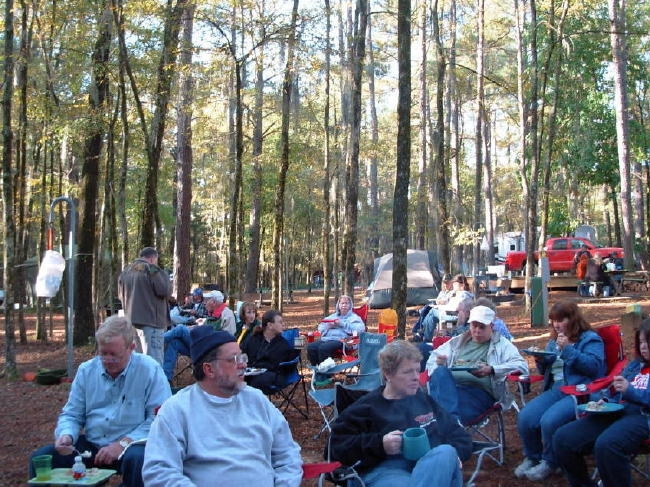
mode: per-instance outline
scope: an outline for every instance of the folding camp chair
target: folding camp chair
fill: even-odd
[[[465,485],[468,487],[473,487],[475,478],[479,474],[483,461],[486,457],[492,460],[499,466],[503,465],[506,440],[505,435],[505,427],[503,415],[503,408],[500,402],[495,402],[493,405],[477,417],[465,422],[463,425],[467,432],[471,434],[473,442],[472,454],[476,456],[476,464],[470,477]],[[429,380],[428,372],[425,370],[420,375],[419,381],[422,387],[427,387]]]
[[[295,340],[300,334],[298,327],[282,331],[282,335],[293,348],[295,356],[289,361],[281,362],[278,366],[278,375],[275,383],[268,387],[263,392],[268,395],[270,400],[274,397],[279,397],[280,401],[278,407],[284,414],[290,405],[307,420],[309,412],[309,407],[306,388],[302,371],[301,350],[295,348]],[[296,401],[295,395],[301,385],[305,404],[304,412],[298,405]]]
[[[326,450],[326,462],[303,464],[303,479],[318,479],[318,486],[323,487],[326,481],[342,487],[365,487],[365,484],[356,471],[354,466],[344,466],[339,462],[331,460],[329,444],[330,436]],[[354,389],[342,384],[337,383],[332,390],[334,391],[334,399],[333,406],[336,411],[336,416],[348,406],[368,392],[367,390]]]
[[[398,319],[397,312],[393,309],[385,309],[380,312],[378,319],[378,332],[386,334],[389,342],[392,341],[397,334],[397,329]]]
[[[363,320],[364,324],[368,323],[367,322],[367,319],[369,307],[368,304],[364,304],[357,307],[354,307],[352,311],[356,314]]]
[[[592,392],[596,392],[607,387],[612,383],[614,376],[619,375],[625,366],[627,362],[624,355],[622,335],[620,325],[614,324],[608,325],[595,329],[603,341],[605,352],[605,360],[607,368],[607,375],[597,379],[586,385],[586,390],[577,391],[576,385],[567,385],[560,387],[561,391],[574,397],[576,401],[576,417],[580,417],[577,405],[587,401],[589,396]]]
[[[352,389],[368,391],[378,387],[381,383],[381,377],[378,362],[378,353],[387,343],[387,335],[364,332],[359,336],[359,345],[358,374],[347,374],[347,378],[354,382],[346,387]],[[335,387],[317,389],[312,379],[309,395],[317,404],[323,420],[323,425],[319,433],[313,438],[317,438],[325,430],[331,431],[331,421],[336,418],[335,401]],[[342,367],[350,365],[343,363],[321,373],[331,376],[345,372],[347,369]]]
[[[264,389],[263,392],[268,395],[270,399],[277,395],[281,398],[278,407],[285,414],[289,406],[291,406],[306,419],[308,419],[309,407],[304,379],[299,367],[300,359],[300,350],[295,350],[296,355],[291,361],[281,362],[278,366],[278,375],[275,383]],[[296,401],[295,394],[301,384],[305,403],[305,412],[301,409]]]

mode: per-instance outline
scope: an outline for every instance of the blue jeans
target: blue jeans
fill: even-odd
[[[605,487],[627,487],[632,485],[630,462],[630,455],[638,452],[644,439],[649,437],[648,417],[640,414],[637,410],[627,411],[631,406],[627,406],[623,414],[613,414],[591,415],[572,422],[558,429],[553,438],[554,448],[560,465],[566,473],[572,487],[587,486],[593,485],[583,456],[594,452],[598,471]]]
[[[145,325],[146,326],[136,327],[136,332],[139,340],[136,343],[136,351],[143,353],[150,356],[160,364],[162,365],[163,361],[164,333],[164,329]]]
[[[172,380],[178,354],[189,356],[190,354],[190,345],[191,341],[189,328],[184,325],[178,325],[164,333],[164,349],[163,370],[168,380]]]
[[[125,487],[143,487],[142,470],[145,446],[143,445],[132,445],[126,452],[121,460],[111,465],[102,465],[97,467],[104,468],[114,468],[122,477],[122,485]],[[29,478],[33,478],[35,473],[31,459],[35,456],[42,455],[52,455],[52,468],[71,468],[74,462],[74,454],[66,455],[62,455],[57,452],[53,445],[48,445],[33,452],[29,461]],[[93,454],[91,459],[84,459],[84,462],[88,468],[93,468],[93,459],[100,448],[86,440],[85,436],[81,435],[75,445],[76,449],[81,452],[88,450]]]
[[[483,389],[456,384],[452,374],[446,366],[439,366],[434,371],[429,380],[429,392],[435,401],[453,416],[461,421],[461,423],[466,424],[486,411],[494,404],[495,400],[490,394]]]
[[[319,364],[329,357],[332,357],[337,350],[342,350],[343,344],[340,340],[336,339],[334,340],[318,340],[309,344],[307,347],[307,353],[310,364],[315,366]]]
[[[553,388],[546,391],[526,404],[518,416],[518,431],[523,443],[524,455],[533,460],[545,460],[554,467],[558,466],[558,459],[553,447],[553,436],[557,429],[575,419],[575,402],[573,398],[562,393],[559,388],[560,384],[555,384]]]
[[[429,487],[433,485],[456,487],[462,486],[462,474],[459,464],[457,453],[454,447],[444,444],[434,448],[416,462],[410,461],[400,457],[393,457],[386,460],[370,471],[361,476],[367,487],[395,487],[403,485],[410,487]]]

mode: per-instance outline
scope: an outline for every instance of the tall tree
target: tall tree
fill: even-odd
[[[112,15],[110,4],[103,0],[98,35],[92,56],[92,83],[88,95],[88,131],[85,135],[79,206],[78,267],[75,306],[76,319],[75,324],[77,329],[73,338],[76,345],[88,344],[88,338],[94,335],[95,328],[92,291],[93,287],[94,252],[96,243],[97,211],[97,204],[99,184],[99,169],[106,131],[105,111],[109,88],[109,63],[112,34]],[[73,245],[74,241],[67,244]]]
[[[346,158],[346,189],[344,242],[343,246],[345,281],[345,292],[350,296],[354,296],[356,250],[358,211],[359,161],[360,148],[362,101],[361,97],[362,89],[362,76],[365,57],[365,38],[367,31],[368,5],[367,0],[357,0],[355,10],[353,29],[353,40],[350,64],[352,78],[351,101],[349,109],[351,110],[350,125],[350,132],[348,136],[348,148]]]
[[[3,205],[4,250],[3,259],[3,280],[5,289],[4,306],[5,340],[5,367],[1,374],[13,379],[17,376],[15,346],[15,329],[12,316],[15,286],[15,279],[13,270],[15,266],[15,244],[16,232],[14,216],[14,205],[12,164],[13,148],[12,109],[14,60],[14,11],[13,0],[5,0],[4,25],[4,58],[2,108],[2,134],[3,148],[2,157]]]
[[[140,243],[141,247],[158,245],[159,241],[155,231],[159,220],[158,209],[158,176],[168,109],[171,96],[171,87],[175,72],[174,68],[178,52],[177,47],[181,24],[181,14],[189,0],[177,0],[175,5],[173,0],[167,0],[165,13],[162,49],[158,66],[156,87],[154,95],[154,112],[148,136],[146,141],[147,169],[141,217],[141,227]]]
[[[483,157],[484,142],[483,137],[485,109],[484,66],[484,50],[485,4],[484,0],[477,0],[477,36],[476,59],[476,114],[475,137],[475,159],[476,163],[475,178],[474,211],[472,228],[475,232],[473,246],[473,274],[477,276],[480,265],[480,231],[482,216],[482,210],[484,206],[483,183],[484,162]],[[478,280],[474,279],[474,292],[478,296]]]
[[[192,72],[193,45],[192,40],[195,4],[189,2],[184,8],[181,21],[182,31],[180,46],[179,70],[180,74],[178,99],[177,126],[176,166],[177,174],[177,205],[173,267],[175,276],[173,293],[179,301],[189,292],[191,284],[190,247],[191,241],[190,229],[191,221],[193,148],[192,143],[193,88],[194,82]]]
[[[272,308],[282,310],[282,281],[281,276],[283,265],[281,248],[284,235],[284,203],[287,173],[289,168],[290,159],[289,146],[289,129],[292,86],[294,79],[294,61],[299,0],[294,0],[293,5],[287,45],[287,58],[282,89],[282,115],[281,138],[281,162],[278,177],[278,183],[274,207],[275,218],[273,236],[273,263],[272,296]]]
[[[410,0],[398,0],[397,20],[398,38],[398,62],[397,153],[393,210],[393,265],[392,298],[391,307],[397,311],[398,319],[398,335],[403,338],[405,334],[406,320],[407,266],[408,228],[408,192],[410,176],[411,141],[410,120],[411,98],[411,34],[410,23],[411,15]]]
[[[629,146],[629,131],[628,112],[629,104],[627,90],[627,59],[625,10],[626,6],[625,0],[608,0],[610,28],[610,39],[614,64],[614,99],[615,105],[617,142],[620,183],[621,214],[623,225],[623,238],[622,242],[625,255],[625,268],[634,268],[633,228],[633,217],[631,199],[631,184]]]

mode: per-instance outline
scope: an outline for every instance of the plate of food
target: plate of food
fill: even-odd
[[[448,370],[455,371],[466,371],[470,372],[476,370],[484,364],[480,363],[466,360],[456,360]]]
[[[545,357],[556,356],[556,352],[550,352],[535,346],[525,349],[521,350],[526,354],[538,357]]]
[[[590,401],[585,404],[581,404],[577,406],[579,411],[584,413],[593,414],[604,414],[616,412],[621,411],[624,407],[624,405],[619,403],[599,402],[594,401]]]
[[[247,367],[245,371],[245,376],[253,376],[262,374],[268,370],[265,368],[259,368]]]

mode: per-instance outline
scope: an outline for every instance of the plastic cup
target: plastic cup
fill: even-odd
[[[36,480],[42,481],[51,479],[52,467],[52,455],[40,455],[32,458],[32,462],[36,473]]]
[[[417,428],[410,428],[404,431],[402,437],[402,443],[403,457],[409,460],[417,461],[429,451],[430,447],[429,441],[426,432],[423,428],[415,427]]]

